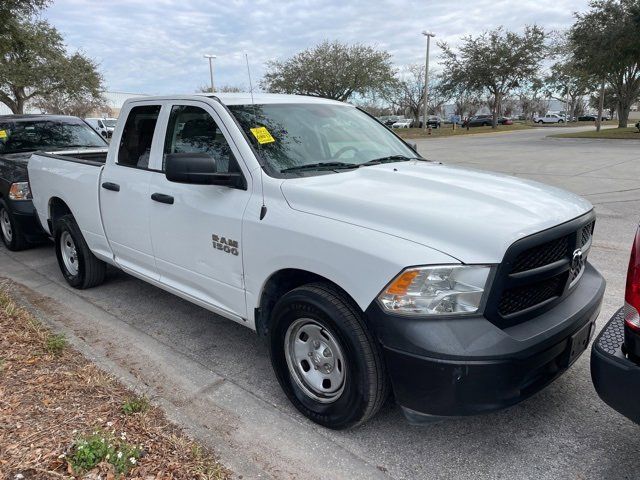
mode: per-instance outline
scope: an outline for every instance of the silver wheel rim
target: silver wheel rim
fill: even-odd
[[[346,365],[341,347],[332,333],[319,323],[309,318],[299,318],[289,326],[285,335],[285,356],[290,373],[299,387],[309,398],[322,403],[330,403],[338,399],[344,390],[346,378]]]
[[[7,210],[3,208],[0,212],[0,227],[2,231],[4,237],[9,244],[12,241],[13,233],[9,216]]]
[[[76,247],[74,242],[69,232],[65,231],[61,234],[60,240],[60,244],[61,254],[65,267],[70,274],[74,276],[78,274],[78,261]]]

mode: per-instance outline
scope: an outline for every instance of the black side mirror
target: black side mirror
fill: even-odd
[[[217,172],[216,160],[211,155],[204,153],[176,153],[172,154],[167,154],[165,158],[165,175],[168,181],[179,183],[206,185],[219,185],[243,188],[244,184],[243,176],[239,173],[235,173]]]

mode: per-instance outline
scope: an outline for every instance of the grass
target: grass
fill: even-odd
[[[73,349],[63,337],[52,333],[29,313],[14,302],[11,295],[16,286],[1,282],[0,287],[0,446],[0,479],[44,479],[55,478],[76,479],[125,479],[220,480],[229,478],[230,474],[215,458],[213,453],[186,436],[181,429],[167,420],[162,410],[152,405],[146,397],[136,395]]]
[[[626,128],[617,128],[603,129],[598,132],[595,129],[586,131],[555,134],[549,136],[556,138],[579,138],[602,139],[633,139],[640,140],[640,134],[635,127],[628,127]]]
[[[445,137],[474,134],[482,134],[523,130],[534,128],[534,126],[526,123],[515,123],[512,125],[500,125],[495,129],[489,126],[485,127],[473,127],[468,130],[458,125],[454,131],[451,125],[447,124],[438,129],[432,129],[431,135],[426,134],[423,129],[416,128],[404,129],[394,129],[394,132],[404,139],[431,138]]]

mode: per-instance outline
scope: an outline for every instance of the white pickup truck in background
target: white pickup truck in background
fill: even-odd
[[[565,371],[587,346],[603,296],[604,280],[587,261],[596,219],[591,204],[571,193],[522,179],[448,166],[424,159],[389,129],[353,106],[317,98],[277,95],[219,94],[132,99],[123,106],[109,149],[73,155],[62,152],[33,154],[28,165],[33,200],[42,224],[53,237],[61,271],[71,286],[85,289],[103,282],[107,263],[257,331],[267,339],[276,376],[291,402],[311,420],[331,428],[346,428],[365,421],[377,412],[390,391],[411,422],[430,416],[470,415],[509,406],[537,392]]]

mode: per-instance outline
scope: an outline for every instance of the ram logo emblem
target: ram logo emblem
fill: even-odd
[[[239,242],[226,237],[213,234],[212,237],[213,248],[217,250],[237,256],[239,255]]]

